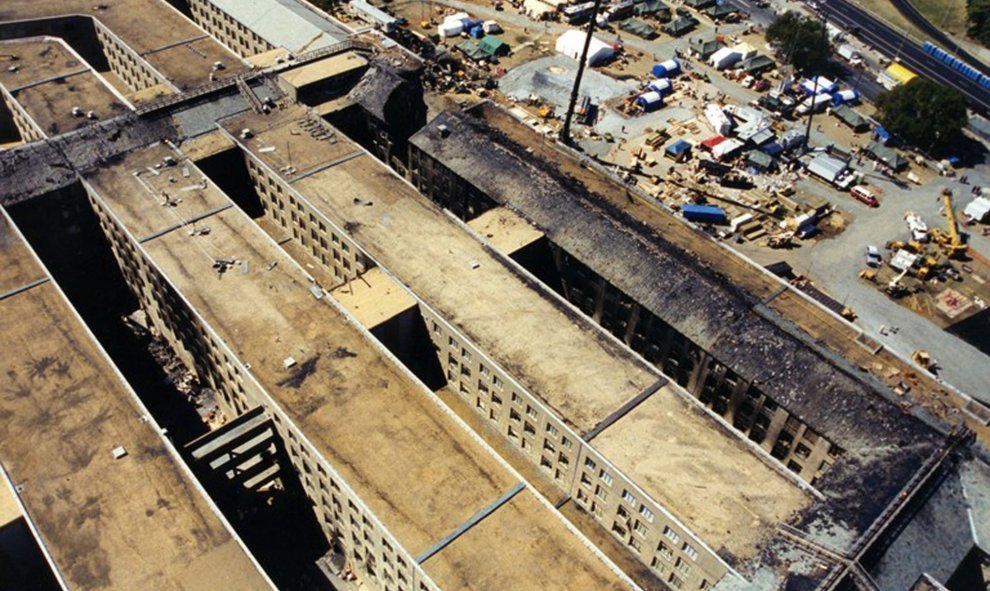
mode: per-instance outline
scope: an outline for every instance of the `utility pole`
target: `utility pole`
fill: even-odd
[[[810,105],[806,130],[804,148],[804,153],[810,152],[810,135],[813,117],[816,109],[816,104],[815,100],[818,95],[818,90],[820,74],[816,73],[814,78],[813,91]],[[827,21],[828,13],[828,5],[826,4],[822,12],[823,34],[824,42],[828,43]]]
[[[560,136],[560,140],[565,144],[570,145],[572,142],[570,135],[570,125],[579,95],[580,86],[589,50],[602,0],[595,0],[591,13],[585,40],[581,55],[579,60],[577,72]]]

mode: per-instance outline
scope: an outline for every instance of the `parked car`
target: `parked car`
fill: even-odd
[[[883,263],[882,257],[879,249],[876,246],[870,245],[866,247],[865,264],[869,267],[876,268],[880,267]]]
[[[850,194],[858,200],[872,207],[879,207],[879,202],[874,194],[864,185],[855,185],[850,190]]]

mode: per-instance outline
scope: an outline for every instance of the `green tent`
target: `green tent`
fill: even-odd
[[[723,4],[717,4],[709,7],[703,12],[714,20],[721,20],[726,18],[730,15],[737,13],[738,9],[730,4],[727,3]]]
[[[489,56],[481,50],[478,42],[471,40],[467,40],[455,46],[461,52],[467,57],[473,61],[479,61],[485,59]]]
[[[847,105],[843,104],[831,109],[831,114],[835,116],[846,125],[856,132],[864,131],[869,128],[869,124],[866,118]]]
[[[623,31],[631,33],[644,39],[649,40],[656,38],[658,34],[657,30],[652,26],[639,19],[631,18],[622,22],[619,27]]]
[[[746,164],[762,172],[769,170],[774,167],[774,158],[763,152],[756,150],[752,150],[746,154]]]
[[[505,55],[509,53],[509,45],[497,37],[493,36],[487,36],[479,41],[466,40],[455,47],[473,61],[480,61],[493,57]]]
[[[697,26],[699,22],[698,20],[692,17],[681,17],[663,26],[663,31],[672,36],[678,37],[687,33]]]
[[[705,40],[701,38],[693,38],[689,40],[689,46],[690,50],[698,55],[703,60],[707,60],[713,54],[726,45],[723,43],[715,39]]]
[[[659,20],[663,22],[669,21],[671,17],[671,9],[659,0],[646,0],[634,6],[634,14],[638,16],[654,15]]]
[[[898,154],[894,149],[874,141],[867,145],[865,149],[867,155],[895,172],[907,167],[908,161]]]
[[[752,57],[739,63],[737,67],[754,76],[774,68],[775,66],[775,62],[767,56],[760,54]]]
[[[497,36],[487,36],[479,41],[479,49],[487,55],[490,56],[503,56],[508,54],[511,47]]]

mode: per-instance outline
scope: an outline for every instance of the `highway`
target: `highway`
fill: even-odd
[[[927,20],[908,0],[890,0],[896,9],[912,24],[925,33],[945,50],[953,54],[959,59],[964,61],[986,75],[990,75],[990,68],[983,63],[977,58],[962,49],[959,45],[932,23]]]
[[[990,90],[986,89],[962,75],[923,51],[920,46],[908,39],[903,33],[892,29],[858,6],[845,0],[806,0],[810,7],[820,12],[826,9],[829,21],[853,34],[893,60],[896,56],[901,64],[918,74],[934,81],[957,89],[965,95],[974,109],[986,114],[990,111]]]

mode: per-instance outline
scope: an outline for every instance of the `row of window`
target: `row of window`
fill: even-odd
[[[294,239],[310,250],[311,254],[330,270],[339,281],[348,281],[358,277],[373,265],[371,260],[364,256],[351,240],[328,227],[327,223],[292,193],[281,181],[274,178],[250,156],[245,156],[248,164],[249,174],[267,213],[287,230],[291,229]]]
[[[96,28],[98,38],[113,72],[133,91],[137,91],[154,86],[163,82],[152,70],[144,65],[141,59],[109,33],[103,26],[98,24]]]
[[[216,7],[211,2],[193,2],[189,5],[195,21],[206,30],[221,40],[242,57],[248,57],[274,49],[272,45],[261,38],[258,34]]]
[[[250,403],[246,398],[239,361],[232,359],[185,307],[157,271],[153,269],[92,196],[90,201],[94,207],[127,281],[159,328],[173,334],[168,340],[173,347],[181,347],[191,354],[197,373],[216,389],[236,415],[247,411]],[[317,513],[327,533],[350,542],[346,546],[356,563],[363,566],[369,576],[378,579],[385,589],[400,591],[412,591],[410,565],[412,560],[403,552],[397,552],[379,530],[320,463],[315,461],[305,447],[301,445],[293,427],[289,429],[277,414],[272,416],[292,461],[303,481],[308,494],[321,508]],[[421,581],[419,591],[430,591],[430,587]]]

